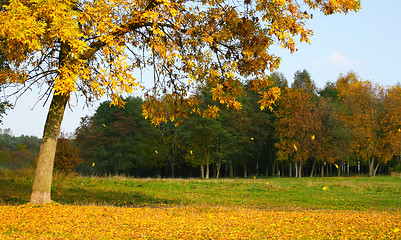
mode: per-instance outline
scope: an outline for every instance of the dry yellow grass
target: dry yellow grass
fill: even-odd
[[[7,239],[267,239],[271,238],[276,239],[401,239],[401,213],[328,210],[276,210],[256,208],[235,207],[187,206],[128,208],[100,206],[68,206],[55,204],[43,206],[32,206],[28,204],[19,206],[0,206],[0,239]]]

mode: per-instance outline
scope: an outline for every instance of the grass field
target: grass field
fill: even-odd
[[[52,189],[52,198],[56,203],[46,206],[32,206],[28,203],[32,181],[31,174],[19,174],[8,172],[0,174],[0,239],[30,238],[57,239],[237,239],[395,239],[401,239],[401,177],[384,177],[368,178],[364,177],[344,178],[300,178],[212,179],[208,180],[192,179],[137,179],[121,177],[85,177],[56,175]]]

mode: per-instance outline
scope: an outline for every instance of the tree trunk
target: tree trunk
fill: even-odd
[[[313,177],[315,169],[316,164],[316,160],[314,160],[314,161],[311,172],[310,177]]]
[[[272,176],[275,177],[276,175],[275,162],[276,161],[273,161],[272,170]]]
[[[207,161],[206,170],[206,179],[209,179],[210,175],[210,169],[209,164],[210,166],[209,161]]]
[[[321,168],[321,176],[323,179],[324,175],[324,163],[322,163]]]
[[[220,158],[219,161],[216,165],[216,178],[219,178],[220,176],[220,171],[222,163],[222,161]]]
[[[299,172],[298,177],[301,178],[302,176],[302,164],[300,161],[299,166]]]
[[[373,177],[375,177],[379,166],[380,164],[380,163],[379,161],[375,168],[373,173]]]
[[[295,164],[295,178],[299,177],[298,176],[299,171],[298,170],[298,164],[297,163],[293,163]]]
[[[337,169],[337,176],[340,177],[341,175],[341,166],[342,168],[341,164],[343,163],[340,163],[340,165]]]
[[[49,109],[47,119],[45,124],[44,131],[37,164],[30,202],[32,204],[45,204],[51,202],[51,195],[50,193],[51,189],[54,161],[58,137],[60,133],[60,128],[64,113],[66,105],[69,99],[69,95],[54,95]]]
[[[244,165],[244,178],[248,177],[247,176],[247,165],[245,160]]]
[[[201,170],[201,177],[203,180],[204,176],[204,166],[202,165],[200,166]]]
[[[374,175],[374,160],[375,160],[373,156],[371,160],[369,160],[369,177],[375,176]]]
[[[292,165],[290,161],[289,163],[289,176],[291,179],[292,175]]]
[[[172,161],[171,164],[171,175],[173,179],[175,177],[174,166],[174,161]]]

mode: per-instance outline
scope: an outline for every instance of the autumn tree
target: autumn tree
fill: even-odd
[[[337,82],[337,87],[341,105],[340,120],[352,131],[352,140],[351,144],[352,150],[362,161],[366,161],[369,166],[369,176],[375,176],[377,170],[381,162],[385,162],[387,161],[385,157],[380,157],[382,151],[386,151],[383,146],[383,136],[387,134],[382,123],[383,120],[382,103],[384,92],[383,88],[368,81],[360,80],[357,74],[353,72],[350,72],[345,75],[340,76]]]
[[[275,112],[277,116],[277,120],[275,123],[276,132],[279,137],[277,144],[276,142],[278,160],[283,161],[295,162],[295,177],[301,177],[302,171],[302,164],[306,163],[308,159],[315,157],[320,153],[318,143],[324,138],[320,118],[319,104],[315,102],[311,101],[312,95],[302,89],[291,89],[287,88],[278,102],[278,110]]]
[[[280,58],[268,52],[269,46],[276,44],[288,49],[292,52],[296,50],[295,43],[297,37],[303,42],[308,42],[312,32],[304,23],[312,17],[310,9],[319,9],[325,14],[354,11],[360,8],[360,1],[304,0],[304,5],[292,0],[277,1],[273,0],[251,1],[236,4],[231,1],[191,1],[179,2],[168,0],[138,0],[134,1],[120,0],[77,1],[63,0],[10,0],[7,5],[2,5],[0,19],[0,41],[2,52],[10,67],[0,70],[0,79],[4,86],[17,85],[22,91],[36,84],[45,88],[45,99],[50,98],[51,102],[45,127],[31,198],[32,204],[49,203],[53,167],[56,145],[65,108],[73,95],[85,96],[88,102],[107,96],[113,105],[124,105],[119,95],[131,92],[141,87],[141,81],[133,76],[135,69],[151,68],[155,76],[153,86],[147,94],[148,101],[144,108],[144,116],[151,118],[155,124],[175,119],[176,115],[185,115],[188,110],[196,110],[196,98],[190,92],[200,84],[211,85],[214,100],[231,108],[240,109],[241,105],[236,98],[244,91],[239,82],[246,79],[252,82],[253,90],[259,93],[261,108],[267,108],[277,97],[280,91],[276,88],[269,88],[268,72],[278,67]],[[174,106],[173,111],[164,111],[163,101],[158,101],[161,94],[169,94],[174,100],[167,104]],[[212,105],[206,112],[210,113],[218,111]]]
[[[377,155],[381,162],[386,163],[390,160],[395,156],[399,156],[401,153],[401,95],[401,89],[400,85],[396,85],[387,89],[385,92],[386,93],[381,104],[381,110],[380,124],[382,127],[382,135],[381,140],[378,147]]]

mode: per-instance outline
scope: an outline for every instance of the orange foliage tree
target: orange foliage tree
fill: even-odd
[[[340,77],[337,82],[337,86],[339,97],[341,104],[339,115],[340,120],[351,130],[352,138],[350,145],[353,151],[360,160],[368,162],[369,168],[369,176],[375,176],[380,163],[385,163],[392,158],[394,154],[394,150],[392,150],[397,143],[399,136],[398,131],[400,124],[400,120],[396,120],[399,116],[400,112],[395,112],[400,109],[395,104],[399,103],[399,97],[393,93],[398,93],[396,88],[390,90],[388,96],[382,86],[375,85],[369,81],[360,80],[358,76],[353,72],[349,73]]]
[[[397,85],[387,89],[386,94],[381,104],[382,108],[382,112],[380,122],[382,129],[383,134],[382,135],[381,140],[377,154],[379,158],[385,163],[390,160],[396,155],[400,155],[401,153],[401,94],[401,86]]]
[[[198,112],[196,96],[191,93],[199,85],[210,85],[214,101],[239,110],[242,105],[236,98],[244,92],[240,81],[249,81],[252,90],[259,92],[261,109],[269,108],[279,94],[279,88],[269,88],[268,72],[278,67],[280,58],[268,52],[270,45],[277,44],[294,52],[296,37],[302,42],[308,42],[313,32],[306,27],[305,22],[312,17],[310,9],[319,9],[325,14],[354,11],[360,8],[360,0],[304,0],[304,5],[292,0],[272,0],[248,1],[237,4],[231,1],[217,0],[187,1],[161,0],[98,0],[94,1],[80,0],[10,0],[0,9],[0,37],[1,53],[8,63],[8,67],[0,70],[0,82],[4,85],[15,84],[23,88],[37,84],[48,87],[44,94],[52,99],[45,126],[31,198],[32,204],[49,203],[53,166],[57,140],[65,108],[72,94],[83,95],[90,102],[107,95],[114,105],[124,106],[120,95],[142,87],[141,80],[134,77],[133,70],[149,68],[154,72],[154,84],[146,96],[149,101],[144,105],[143,114],[156,124],[176,119],[177,115],[186,116],[187,111]],[[160,100],[161,95],[168,95],[172,108],[166,108]],[[217,115],[218,107],[212,106],[204,111],[209,115]]]
[[[280,140],[276,143],[277,150],[277,157],[279,161],[287,161],[295,163],[296,172],[295,177],[301,177],[302,168],[302,164],[311,158],[320,159],[322,152],[322,146],[325,141],[325,136],[321,120],[322,116],[322,107],[320,102],[315,102],[311,101],[312,95],[302,89],[292,89],[286,88],[281,97],[277,103],[278,107],[276,114],[278,119],[275,123],[275,127]]]

